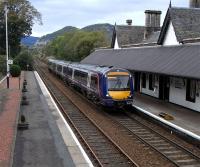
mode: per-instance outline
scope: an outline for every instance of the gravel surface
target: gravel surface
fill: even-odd
[[[128,156],[138,163],[141,166],[149,166],[147,167],[156,166],[175,166],[169,162],[169,161],[159,154],[153,150],[151,149],[147,149],[143,143],[133,136],[125,129],[123,129],[120,125],[116,125],[116,122],[109,118],[102,109],[98,108],[97,107],[86,100],[77,93],[72,90],[65,87],[64,86],[63,82],[51,75],[49,75],[54,82],[60,86],[71,99],[78,107],[85,114],[109,136],[113,139],[112,140],[120,146]],[[128,112],[131,116],[154,129],[164,136],[173,141],[180,144],[181,145],[197,155],[200,156],[200,150],[193,145],[185,141],[169,131],[157,124],[153,123],[150,121],[139,116],[132,112]],[[111,114],[115,114],[115,111],[107,111]]]
[[[111,137],[113,141],[119,145],[129,156],[141,166],[143,167],[164,166],[166,167],[175,166],[172,164],[166,159],[153,150],[149,149],[150,150],[146,150],[145,147],[142,142],[141,142],[136,139],[131,135],[131,137],[129,133],[126,129],[122,129],[120,126],[116,125],[115,121],[112,120],[105,116],[105,114],[99,110],[95,107],[82,98],[80,95],[74,95],[74,92],[69,89],[65,88],[63,82],[59,80],[51,75],[49,75],[51,78],[61,89],[65,90],[66,94],[68,94],[72,100],[79,108],[82,112],[83,112],[95,123],[109,136]],[[48,73],[48,71],[45,72]]]
[[[189,150],[193,153],[200,157],[200,149],[196,147],[197,146],[192,143],[190,143],[181,138],[174,133],[173,133],[168,129],[164,128],[160,125],[159,125],[156,123],[154,123],[144,118],[143,118],[137,114],[132,112],[129,112],[130,117],[132,117],[137,120],[141,122],[155,130],[162,135],[170,140],[171,140]]]

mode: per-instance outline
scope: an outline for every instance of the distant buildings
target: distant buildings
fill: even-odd
[[[130,20],[127,21],[128,25],[124,26],[120,26],[116,25],[113,34],[111,46],[112,49],[107,49],[97,50],[81,61],[84,63],[107,65],[111,65],[128,69],[135,75],[135,91],[145,94],[189,108],[200,112],[200,44],[199,46],[200,38],[200,0],[190,0],[189,3],[190,4],[189,8],[180,8],[172,7],[170,3],[162,28],[160,26],[160,18],[161,12],[148,10],[145,11],[146,17],[145,26],[133,26]]]

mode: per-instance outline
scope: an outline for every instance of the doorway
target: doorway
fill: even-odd
[[[161,75],[159,77],[159,99],[167,101],[169,101],[169,96],[170,84],[170,80],[169,76],[165,76]]]
[[[140,72],[135,72],[134,77],[134,90],[137,92],[141,91],[140,90]]]

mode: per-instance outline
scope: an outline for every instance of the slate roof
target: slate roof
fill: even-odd
[[[162,46],[130,48],[128,49],[116,49],[98,50],[92,53],[87,57],[80,63],[92,64],[105,65],[118,67],[127,69],[135,71],[140,71],[153,73],[164,74],[172,76],[179,76],[189,78],[195,78],[200,79],[200,45],[183,45],[179,46],[168,46],[166,47]]]
[[[155,31],[157,32],[152,32],[152,33],[145,41],[144,39],[144,43],[156,43],[156,45],[160,34],[160,31]]]
[[[164,40],[164,37],[166,33],[168,26],[171,20],[174,28],[177,39],[180,43],[187,39],[189,39],[200,38],[200,8],[180,8],[172,7],[168,9],[163,25],[158,42],[158,44],[162,44]]]
[[[114,30],[115,32],[113,33],[113,37],[114,39],[116,34],[118,42],[120,48],[124,46],[125,45],[133,44],[142,43],[144,38],[144,33],[145,27],[143,26],[135,26],[121,25],[117,25]],[[114,46],[114,44],[110,44]],[[114,40],[112,41],[114,42]]]

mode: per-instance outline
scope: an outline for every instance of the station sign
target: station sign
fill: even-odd
[[[13,64],[13,60],[9,59],[8,62],[9,65],[12,65]]]

